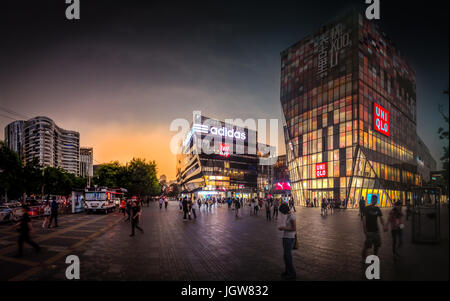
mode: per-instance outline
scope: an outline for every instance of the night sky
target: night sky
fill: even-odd
[[[176,118],[192,119],[192,110],[200,110],[207,116],[220,119],[231,118],[279,118],[281,131],[281,109],[279,100],[280,52],[352,7],[365,7],[364,0],[350,1],[184,1],[179,3],[163,1],[107,1],[81,0],[81,20],[65,20],[65,1],[15,1],[2,1],[0,15],[0,139],[4,139],[3,128],[14,119],[24,119],[42,115],[52,118],[60,127],[80,131],[82,146],[94,146],[95,164],[116,159],[125,162],[136,156],[158,161],[160,174],[166,174],[170,180],[175,177],[175,158],[169,151],[169,142],[174,133],[169,131],[170,122]],[[438,138],[437,129],[445,124],[437,111],[440,103],[448,113],[448,97],[442,93],[448,86],[449,63],[448,56],[449,1],[425,1],[426,5],[413,1],[381,1],[381,26],[404,54],[417,75],[418,133],[429,147],[436,161],[442,156],[442,143]],[[280,152],[284,153],[284,146],[280,142]]]

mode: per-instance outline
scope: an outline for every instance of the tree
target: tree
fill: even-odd
[[[39,164],[38,158],[34,158],[31,162],[29,162],[23,167],[22,172],[22,176],[23,182],[22,186],[23,190],[27,195],[36,194],[40,194],[42,186],[43,180],[42,168]]]
[[[145,196],[151,196],[159,194],[160,189],[157,177],[157,169],[155,161],[146,162],[145,159],[133,158],[126,166],[126,183],[127,183],[126,187],[130,195],[138,195],[141,198]]]
[[[444,153],[443,157],[441,159],[442,165],[443,163],[444,177],[445,183],[448,183],[449,179],[449,125],[449,116],[444,113],[443,108],[444,107],[440,106],[439,110],[444,119],[444,120],[447,124],[447,126],[445,129],[441,127],[442,128],[439,128],[438,132],[440,139],[446,141],[446,145],[443,147]],[[443,93],[448,95],[449,93],[448,89]]]
[[[22,164],[17,154],[13,151],[8,148],[3,141],[0,141],[0,187],[1,191],[4,195],[5,201],[8,201],[8,196],[15,198],[20,196],[21,192],[20,182],[22,171]]]
[[[118,161],[114,161],[109,163],[103,164],[99,167],[94,176],[93,181],[95,185],[109,187],[123,187],[126,176],[126,168],[119,163]]]
[[[171,183],[169,187],[169,191],[168,196],[171,197],[177,197],[179,193],[179,188],[177,184],[175,183]]]

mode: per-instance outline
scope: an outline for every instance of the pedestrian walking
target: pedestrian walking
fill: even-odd
[[[324,198],[323,197],[321,204],[321,214],[322,216],[327,215],[327,200]]]
[[[41,249],[39,245],[32,240],[30,236],[33,232],[31,221],[31,220],[28,213],[29,209],[29,207],[24,205],[22,208],[22,212],[23,214],[20,222],[13,226],[13,230],[18,228],[19,233],[18,242],[18,252],[16,256],[17,257],[22,257],[23,253],[23,243],[25,242],[32,246],[38,254],[41,250]]]
[[[126,204],[126,206],[125,210],[127,215],[127,219],[125,219],[125,223],[127,221],[130,221],[131,215],[131,211],[132,207],[131,200],[128,200]]]
[[[132,232],[130,236],[134,236],[135,234],[135,228],[136,228],[141,231],[142,234],[144,231],[143,229],[139,227],[139,223],[141,212],[141,207],[137,205],[137,201],[133,201],[131,207],[131,222]]]
[[[44,217],[43,222],[41,227],[44,228],[49,221],[51,213],[51,208],[49,203],[45,201],[43,211],[43,215]]]
[[[273,203],[273,219],[276,220],[278,219],[278,214],[280,203],[281,202],[277,199],[275,199]]]
[[[289,196],[289,206],[291,210],[292,208],[295,213],[296,211],[296,210],[293,197],[291,196]]]
[[[269,199],[266,199],[265,203],[266,215],[266,219],[267,221],[271,221],[271,204]]]
[[[164,202],[165,210],[169,209],[168,208],[168,198],[166,197],[164,198]]]
[[[182,206],[184,214],[183,219],[184,220],[188,219],[186,218],[188,217],[190,221],[191,218],[189,213],[188,202],[187,197],[185,197],[182,202]]]
[[[408,221],[412,211],[411,208],[410,200],[408,198],[406,201],[406,220]]]
[[[164,201],[162,195],[159,199],[159,208],[161,211],[163,204]]]
[[[387,222],[385,231],[387,231],[389,227],[391,229],[392,241],[392,248],[394,259],[400,255],[397,252],[397,242],[399,247],[403,246],[402,245],[402,229],[404,228],[403,219],[403,215],[401,209],[401,204],[399,200],[395,205],[393,209],[389,212],[388,222]]]
[[[54,197],[52,198],[51,207],[51,212],[50,219],[48,227],[49,228],[51,227],[53,219],[55,222],[55,227],[58,227],[58,220],[57,222],[58,214],[59,205],[57,201],[56,202],[56,197]]]
[[[280,275],[286,280],[292,280],[296,279],[296,272],[293,264],[292,251],[294,247],[295,243],[296,231],[296,217],[292,212],[287,204],[284,203],[280,205],[279,210],[283,215],[286,215],[286,220],[285,225],[278,228],[281,231],[283,231],[283,237],[282,241],[284,258],[285,267],[285,271]]]
[[[254,199],[253,209],[253,213],[256,217],[258,214],[259,208],[259,204],[258,200]]]
[[[363,196],[360,200],[359,205],[359,212],[361,219],[362,220],[363,220],[364,212],[366,204],[366,203]]]
[[[366,237],[362,253],[362,260],[365,262],[367,250],[373,247],[374,255],[377,255],[379,249],[381,245],[381,239],[379,231],[378,223],[378,219],[379,219],[385,231],[387,231],[387,228],[385,228],[384,222],[380,208],[376,206],[378,199],[376,195],[372,195],[371,203],[365,207],[364,211],[363,222],[363,230]]]
[[[239,210],[241,206],[240,200],[236,198],[234,202],[235,212],[235,217],[239,217]]]
[[[189,217],[192,212],[193,215],[195,220],[196,218],[196,210],[194,206],[195,206],[195,196],[193,201],[192,199],[188,202],[189,208]]]

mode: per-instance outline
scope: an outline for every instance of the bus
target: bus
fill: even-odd
[[[99,211],[104,213],[113,212],[120,202],[120,201],[124,196],[127,190],[123,188],[114,189],[116,188],[98,187],[96,188],[86,188],[85,193],[84,206],[86,213],[95,212]]]

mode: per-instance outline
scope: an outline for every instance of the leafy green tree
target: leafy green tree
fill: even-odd
[[[175,183],[171,183],[169,187],[170,187],[168,195],[170,197],[177,197],[179,193],[179,188],[177,184]]]
[[[17,154],[13,151],[8,148],[3,141],[0,141],[0,189],[4,196],[5,201],[8,201],[8,196],[14,198],[20,197],[21,193],[21,187],[20,183],[22,172],[22,164]]]
[[[114,161],[114,162],[103,164],[99,167],[94,176],[93,181],[94,185],[109,187],[123,187],[123,181],[125,180],[126,172],[126,168],[119,163],[118,161]]]
[[[30,162],[29,162],[23,167],[22,172],[22,176],[23,182],[22,186],[23,190],[27,195],[36,194],[40,194],[43,182],[43,178],[42,169],[37,158],[35,158]]]
[[[136,195],[141,198],[145,196],[156,195],[160,193],[160,188],[157,177],[157,169],[155,161],[151,161],[147,163],[145,159],[133,158],[126,166],[126,187],[130,195]]]
[[[442,106],[440,106],[439,110],[445,121],[447,125],[446,129],[441,127],[438,131],[438,133],[440,137],[440,139],[446,141],[446,145],[443,147],[444,153],[443,158],[442,156],[441,161],[443,166],[445,183],[448,183],[449,179],[449,116],[444,113],[443,110]],[[448,88],[447,90],[443,92],[448,95],[449,93]]]

